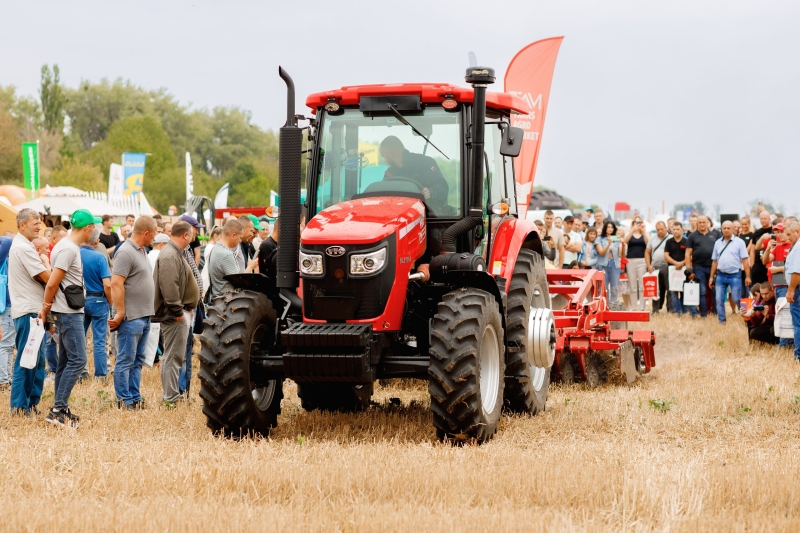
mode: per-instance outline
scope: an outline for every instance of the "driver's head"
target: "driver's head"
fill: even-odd
[[[404,152],[405,148],[401,140],[395,136],[387,136],[381,143],[379,149],[380,154],[386,162],[388,164],[392,166],[402,166]]]

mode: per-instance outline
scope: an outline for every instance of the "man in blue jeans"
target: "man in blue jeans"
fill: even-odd
[[[135,221],[132,233],[127,240],[120,245],[115,254],[111,283],[113,318],[109,320],[109,326],[117,332],[117,355],[114,373],[114,385],[119,407],[125,409],[144,409],[144,400],[140,394],[141,371],[145,360],[147,339],[150,329],[150,318],[154,313],[154,282],[151,267],[144,248],[151,245],[157,232],[156,220],[148,216],[142,216]]]
[[[683,232],[683,225],[679,222],[675,221],[670,228],[673,238],[667,241],[664,246],[664,258],[666,262],[677,270],[682,270],[685,266],[685,261],[687,246],[687,241],[684,237]],[[671,311],[679,315],[684,313],[684,307],[682,303],[683,291],[670,291],[672,306]]]
[[[700,300],[700,316],[705,317],[708,313],[706,298],[707,289],[710,285],[712,256],[715,243],[720,235],[715,231],[710,231],[708,218],[700,215],[697,222],[697,231],[692,232],[687,239],[686,260],[686,268],[691,270],[699,284]],[[689,310],[693,317],[697,315],[697,306],[690,306]]]
[[[751,286],[749,254],[743,240],[733,234],[733,225],[731,221],[727,221],[722,224],[722,237],[715,242],[712,255],[712,263],[709,283],[709,287],[716,290],[715,301],[719,323],[726,324],[726,312],[727,292],[729,288],[737,310],[740,304],[742,288],[741,270],[745,271],[745,285]]]
[[[796,362],[800,362],[800,250],[796,244],[800,235],[800,223],[796,222],[791,222],[784,229],[785,234],[792,244],[792,248],[786,259],[785,265],[785,273],[788,283],[788,290],[786,295],[787,301],[791,304],[790,307],[794,332],[794,357]]]
[[[98,225],[86,245],[81,246],[80,251],[83,267],[83,278],[86,291],[86,302],[84,310],[84,333],[88,332],[89,326],[92,327],[94,365],[94,378],[103,378],[107,376],[107,364],[106,339],[108,330],[109,308],[109,303],[111,295],[111,273],[106,255],[94,250],[99,241],[100,230]]]
[[[79,417],[71,412],[69,405],[69,399],[73,389],[86,365],[86,347],[85,334],[83,329],[85,300],[82,261],[79,247],[91,237],[96,225],[102,221],[99,217],[94,217],[87,209],[78,209],[70,217],[71,231],[69,235],[58,242],[51,252],[52,271],[44,293],[43,303],[39,318],[43,321],[51,309],[60,339],[58,363],[55,379],[55,403],[45,420],[53,425],[78,427]]]
[[[50,272],[42,262],[32,242],[40,232],[41,222],[39,215],[34,209],[24,208],[17,215],[18,234],[13,239],[8,258],[9,286],[11,301],[11,316],[14,321],[17,351],[21,354],[28,340],[31,318],[36,319],[41,306],[44,293],[44,285],[50,279]],[[11,394],[11,412],[15,415],[29,415],[38,413],[37,406],[41,398],[45,374],[44,351],[44,342],[40,346],[36,364],[32,369],[20,367],[21,356],[15,359]]]

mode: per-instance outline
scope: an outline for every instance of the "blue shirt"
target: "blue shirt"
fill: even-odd
[[[784,267],[785,267],[785,273],[787,280],[787,284],[790,280],[790,276],[793,274],[800,274],[800,247],[796,243],[792,247],[790,252],[786,259]],[[0,250],[2,250],[1,246]]]
[[[10,237],[0,237],[0,266],[8,260],[9,253],[13,239]],[[10,299],[10,291],[6,290],[6,307],[10,308],[11,304]]]
[[[96,293],[104,293],[103,279],[111,278],[111,274],[106,257],[89,246],[80,246],[81,259],[83,264],[83,274],[84,284],[87,292]]]
[[[726,242],[722,237],[715,242],[712,257],[712,261],[717,261],[717,271],[728,274],[734,274],[742,271],[742,260],[749,257],[743,240],[733,235],[730,241]]]

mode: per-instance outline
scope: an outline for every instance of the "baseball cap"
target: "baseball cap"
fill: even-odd
[[[264,227],[262,223],[258,218],[251,214],[246,215],[248,218],[253,224],[256,229],[264,229]]]
[[[278,218],[280,213],[280,207],[276,206],[270,206],[265,210],[265,214],[270,220],[274,220]]]
[[[585,206],[583,209],[583,211],[588,211],[593,213],[594,211],[592,207],[590,206]]]
[[[774,230],[784,231],[784,225],[781,221],[781,223],[775,224],[773,227]]]
[[[566,215],[568,216],[564,217],[563,222],[569,222],[574,220],[574,217],[570,215]]]
[[[193,217],[188,215],[183,215],[178,219],[181,221],[187,222],[188,223],[192,226],[199,229],[206,227],[204,225],[199,223],[196,218]]]
[[[166,234],[162,233],[156,235],[153,242],[157,244],[164,243],[166,243],[170,241],[170,239]]]
[[[70,216],[70,223],[72,227],[80,229],[93,224],[98,224],[102,223],[102,218],[93,216],[89,210],[85,209],[78,209]]]

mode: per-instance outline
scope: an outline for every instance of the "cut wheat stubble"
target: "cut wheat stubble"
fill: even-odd
[[[72,406],[83,422],[77,431],[59,431],[40,419],[11,418],[5,409],[0,416],[0,476],[5,530],[161,530],[246,531],[281,530],[448,531],[473,530],[584,531],[800,531],[799,511],[800,383],[790,352],[748,345],[744,328],[735,318],[724,328],[715,321],[659,316],[651,323],[658,336],[655,370],[632,385],[605,385],[591,391],[582,386],[552,386],[546,412],[534,417],[504,416],[495,439],[483,446],[454,447],[436,442],[424,384],[394,380],[376,389],[375,406],[359,414],[307,413],[300,408],[295,385],[287,381],[283,412],[270,439],[233,441],[211,436],[196,400],[169,410],[119,411],[113,408],[113,388],[86,382],[74,388]],[[143,393],[155,405],[160,395],[158,369],[144,370]],[[52,386],[47,386],[42,411],[52,406]]]

